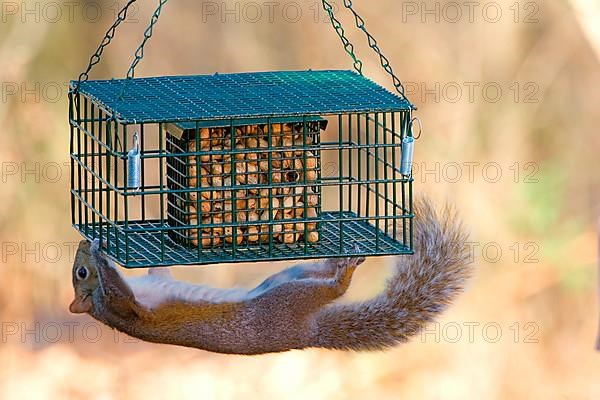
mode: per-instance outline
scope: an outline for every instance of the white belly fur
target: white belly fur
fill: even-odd
[[[153,275],[147,275],[142,277],[131,277],[126,279],[136,298],[139,303],[149,308],[154,308],[166,302],[174,301],[195,303],[202,302],[218,303],[233,302],[239,302],[248,298],[248,291],[242,288],[222,289],[201,285],[196,285],[184,282],[167,279],[161,276]]]

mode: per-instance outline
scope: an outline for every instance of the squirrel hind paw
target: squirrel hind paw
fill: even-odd
[[[356,257],[348,258],[347,265],[355,268],[364,263],[366,259],[364,256],[360,256],[362,257]]]
[[[364,256],[360,256],[362,257],[353,257],[341,258],[337,260],[337,264],[338,268],[342,268],[353,267],[355,268],[362,264],[366,260]]]
[[[354,260],[355,265],[358,266],[362,264],[366,261],[366,257],[362,256],[359,257],[351,259]]]
[[[358,266],[364,263],[367,257],[363,256],[358,256],[360,257],[350,257],[348,258],[348,262],[349,264],[354,266]],[[359,243],[354,243],[354,249],[353,249],[355,253],[360,253],[360,248],[358,244]]]

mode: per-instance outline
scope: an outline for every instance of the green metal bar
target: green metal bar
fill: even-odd
[[[341,185],[341,177],[343,169],[343,151],[341,148],[343,141],[343,120],[342,115],[338,115],[338,136],[340,148],[338,151],[338,171],[340,187],[339,188],[339,218],[340,216],[339,227],[340,232],[339,235],[339,245],[340,253],[344,253],[344,243],[343,245],[344,234],[342,217],[343,209],[343,202],[344,198],[343,193],[343,188]]]
[[[318,204],[317,205],[317,219],[316,228],[322,242],[322,194],[323,184],[322,169],[321,130],[319,125],[317,131],[313,145],[316,145],[316,150],[312,150],[317,158],[317,186],[315,190],[317,197]]]
[[[77,157],[106,157],[107,155],[107,153],[105,152],[92,150],[87,153],[82,152],[81,154],[73,154]],[[91,140],[94,141],[96,140]]]
[[[360,120],[360,114],[357,114],[357,144],[358,172],[357,170],[358,181],[362,180],[362,151],[360,147],[361,145],[362,130]],[[357,208],[357,212],[360,216],[363,202],[362,201],[362,186],[359,184],[357,184],[358,198]]]
[[[309,145],[306,150],[313,151],[323,150],[321,151],[344,149],[342,150],[359,149],[363,150],[372,147],[371,145],[362,144],[352,141],[344,141],[340,147],[339,141],[332,142],[323,142],[320,146]],[[173,154],[165,153],[161,155],[158,150],[147,150],[141,155],[141,159],[180,158],[184,156],[192,157],[197,155],[197,152],[184,152]],[[258,149],[246,150],[235,150],[231,153],[229,150],[225,151],[221,151],[213,150],[213,152],[209,151],[200,151],[198,155],[202,156],[205,155],[233,155],[248,154],[249,152],[261,154],[266,154],[269,150]],[[107,154],[103,153],[100,153],[105,156],[110,155],[115,156],[123,160],[127,160],[127,152],[115,152],[108,148],[103,144],[100,145],[107,150]],[[380,148],[393,148],[393,144],[380,144]],[[83,133],[92,138],[91,133],[81,129]],[[273,149],[276,150],[282,150],[279,146]],[[97,154],[97,153],[88,153],[88,155]],[[82,153],[84,156],[86,153]]]
[[[342,181],[341,184],[339,175],[334,177],[323,177],[323,186],[354,185],[360,184],[365,185],[368,183],[376,184],[375,183],[385,184],[386,180],[382,178],[378,180],[372,179],[358,180],[354,177],[350,176],[341,176]],[[177,194],[195,192],[195,187],[180,189],[165,189],[161,191],[159,184],[155,185],[148,185],[147,189],[157,189],[144,195],[155,195],[173,193]],[[251,189],[266,189],[268,186],[256,184],[256,185],[243,186],[241,185],[237,186],[238,189],[246,188]],[[390,180],[391,183],[400,183],[404,182],[408,184],[409,180],[404,178],[399,178],[395,180]],[[233,188],[233,186],[225,186],[220,188],[219,192]],[[292,185],[287,185],[282,185],[281,188],[292,188],[296,186]],[[137,196],[137,194],[130,192],[127,196]],[[274,183],[273,188],[280,188],[280,186]],[[374,189],[368,189],[373,192],[374,192]],[[114,190],[110,189],[111,194]],[[91,193],[90,189],[87,191]]]
[[[96,194],[97,196],[96,187],[96,182],[97,180],[92,177],[91,181],[92,191],[92,208],[96,210]],[[91,123],[92,131],[94,135],[94,139],[91,141],[92,153],[95,153],[96,143],[97,143],[96,132],[96,122]],[[92,164],[91,169],[95,171],[96,169],[96,157],[92,154],[91,161]],[[94,121],[95,115],[95,110],[94,103],[91,103],[91,118],[93,122]],[[92,226],[96,227],[96,220],[95,215],[96,214],[92,213]],[[95,239],[96,235],[95,228],[92,232],[92,235]]]
[[[238,219],[237,210],[237,190],[234,189],[231,193],[232,210],[232,214],[231,219],[233,225],[231,229],[232,237],[232,256],[234,260],[237,255],[237,223]],[[230,124],[230,128],[231,148],[233,152],[236,146],[236,129],[234,126],[234,121],[235,120],[231,119]],[[236,166],[235,165],[235,156],[231,156],[231,163],[232,186],[237,186],[237,181],[235,177]]]
[[[71,155],[70,160],[70,179],[71,189],[75,188],[75,163],[73,158],[74,152],[74,141],[75,129],[74,125],[70,122],[70,148],[69,150]],[[70,91],[68,95],[69,99],[69,120],[73,120],[74,109],[74,93]],[[73,194],[71,194],[70,199],[71,217],[71,221],[72,225],[75,225],[75,198]]]
[[[323,142],[320,146],[309,145],[306,150],[313,151],[317,151],[340,150],[360,149],[364,150],[372,147],[372,145],[360,144],[349,141],[345,141],[340,145],[339,141],[335,141],[333,142]],[[241,155],[245,155],[249,153],[264,154],[268,154],[268,150],[257,148],[258,149],[246,150],[235,150],[231,152],[228,150],[212,150],[214,151],[206,150],[200,151],[197,155],[204,156],[218,156]],[[143,159],[175,158],[179,158],[185,156],[196,156],[197,152],[185,152],[174,154],[165,154],[161,156],[157,151],[149,150],[142,155]],[[392,144],[380,144],[379,148],[392,148]],[[274,147],[274,150],[279,151],[283,151],[284,149],[280,147]],[[126,154],[121,156],[122,160],[127,158]]]
[[[140,152],[143,154],[146,148],[145,143],[145,124],[141,123],[140,126],[140,139],[139,137],[140,143]],[[141,190],[140,194],[143,194],[144,188],[146,187],[145,172],[145,160],[141,158],[141,166],[140,170],[141,176]],[[141,202],[141,216],[142,220],[146,220],[146,196],[142,195],[140,200]]]
[[[76,120],[74,116],[69,118],[71,123],[72,122],[75,126],[76,125],[80,123],[91,122],[96,122],[100,121],[101,122],[111,121],[113,119],[107,116],[104,117],[100,116],[97,118],[83,118]],[[100,105],[94,101],[88,98],[101,113],[105,113],[105,115],[107,111]],[[84,95],[83,95],[82,96],[86,98],[88,97]]]
[[[353,170],[353,165],[352,161],[353,157],[353,149],[348,149],[348,176],[352,178]],[[353,188],[351,184],[348,188],[348,201],[347,210],[350,211],[352,210]],[[353,132],[352,123],[352,115],[348,115],[348,141],[352,143],[352,136]]]
[[[216,202],[215,196],[215,192],[211,190],[210,195],[211,208],[210,217],[211,225],[215,225],[214,219],[215,215],[214,210],[215,200]],[[212,137],[212,131],[211,133],[209,145],[210,153],[209,165],[211,169],[214,164],[214,149]],[[213,227],[210,233],[211,245],[211,249],[215,249],[215,231]],[[209,172],[211,177],[213,176],[212,168]],[[200,230],[198,233],[201,234]]]
[[[408,186],[409,186],[409,208],[410,212],[409,227],[409,239],[410,245],[408,246],[411,250],[414,248],[413,243],[413,229],[414,225],[413,214],[414,213],[413,208],[413,186],[411,181]],[[407,219],[403,219],[404,222]]]
[[[78,155],[77,157],[79,165],[77,172],[77,188],[79,192],[83,189],[82,178],[82,174],[81,163],[84,163],[81,159],[82,148],[81,141],[81,130],[78,129],[77,140],[77,151]],[[78,216],[77,220],[78,224],[83,224],[82,208],[82,204],[80,201],[78,204]],[[79,103],[77,109],[77,115],[79,119],[81,112],[81,103]]]
[[[129,197],[128,195],[130,191],[127,183],[128,179],[128,163],[127,161],[123,163],[123,177],[125,190],[125,196],[123,196],[124,208],[124,214],[125,230],[129,230]],[[124,151],[128,151],[128,125],[122,125],[123,139],[123,147]],[[126,263],[129,263],[129,235],[125,233],[125,257]]]
[[[104,157],[101,150],[101,143],[106,139],[103,139],[103,135],[106,136],[104,129],[104,124],[105,122],[102,117],[103,113],[99,108],[98,113],[98,140],[96,141],[99,154],[98,159],[98,174],[102,179],[104,176],[104,162],[103,164]],[[98,208],[102,213],[104,209],[104,197],[106,196],[106,192],[104,190],[104,186],[101,178],[98,182],[99,197],[98,198]],[[103,228],[103,220],[99,218],[99,239],[101,243],[105,243]]]
[[[198,244],[196,249],[198,261],[202,259],[203,246],[202,241],[202,233],[198,226],[202,223],[201,204],[201,194],[199,190],[197,190],[196,201],[196,239]],[[197,121],[194,132],[195,133],[194,140],[196,153],[195,157],[196,167],[196,172],[195,176],[196,182],[196,189],[201,188],[201,156],[197,153],[201,150],[200,131],[199,123]],[[188,169],[185,174],[189,174],[189,157],[186,157],[185,168]],[[194,229],[187,231],[187,236],[193,237]],[[186,201],[190,200],[190,195],[185,196]],[[191,225],[189,220],[184,224]],[[187,179],[185,186],[189,186]],[[189,148],[189,144],[185,147]],[[192,240],[190,237],[190,245]]]
[[[84,172],[83,187],[85,191],[85,196],[86,202],[88,199],[88,195],[87,191],[88,187],[88,174],[86,169]],[[89,210],[90,209],[86,208],[84,214],[85,234],[88,235],[89,223]],[[88,108],[89,106],[87,98],[84,98],[84,117],[87,121],[88,115]],[[85,137],[83,143],[84,149],[84,153],[88,154],[88,142],[89,138]],[[88,156],[83,156],[84,163],[87,167],[89,163]],[[88,122],[84,123],[84,125],[87,131],[88,127]]]
[[[189,193],[197,190],[196,188],[176,189],[166,189],[160,190],[160,185],[147,185],[145,192],[131,192],[125,193],[125,186],[115,186],[111,183],[101,178],[99,174],[93,171],[74,156],[73,159],[84,169],[91,174],[97,179],[101,179],[104,184],[108,185],[111,190],[115,191],[122,196],[151,196],[166,193]],[[261,184],[250,184],[246,185],[237,185],[238,189],[259,189],[265,187]],[[353,179],[357,185],[359,183],[365,184],[370,182],[376,184],[376,180],[358,180],[348,176],[343,179]],[[406,178],[399,178],[394,180],[394,183],[408,182],[410,180]],[[198,188],[202,192],[214,190],[211,188]],[[293,187],[293,183],[281,184],[281,186]],[[225,186],[221,189],[226,190],[234,187]],[[369,151],[367,154],[374,157],[374,152]],[[324,178],[325,181],[329,181],[331,178]],[[386,181],[382,179],[378,181],[382,183]],[[388,166],[392,166],[388,162]],[[159,189],[157,190],[149,190],[151,189]],[[320,168],[316,171],[319,172]]]
[[[367,149],[370,148],[370,130],[368,118],[368,114],[365,114],[365,138]],[[365,215],[371,215],[370,200],[370,196],[368,192],[370,191],[370,182],[365,185],[367,191],[365,203],[366,212]],[[367,151],[366,160],[366,174],[369,181],[371,180],[371,176],[370,159],[369,153]]]
[[[369,189],[368,192],[372,194],[376,197],[377,200],[383,200],[387,206],[388,205],[393,206],[393,202],[389,198],[385,198],[385,196],[384,195],[380,193],[376,193],[376,191],[372,189]],[[385,182],[385,181],[381,179],[378,181],[382,184],[386,183]],[[395,206],[399,208],[399,206],[397,205]],[[348,185],[346,184],[346,186],[350,186]],[[405,211],[408,212],[408,210]]]
[[[411,218],[409,220],[409,239],[410,243],[409,247],[412,251],[413,247],[413,234],[414,222],[413,215],[414,217],[413,210],[413,179],[412,176],[408,183],[409,201],[409,209]],[[406,117],[406,123],[408,135],[412,136],[412,129],[411,125],[412,117],[412,111],[407,112],[409,113],[405,113]],[[404,208],[406,208],[404,204]]]
[[[379,145],[378,147],[379,139],[379,128],[378,123],[379,119],[379,115],[377,112],[375,115],[376,124],[375,125],[374,141],[375,161],[374,159],[375,167],[375,180],[379,182]],[[376,234],[376,243],[375,245],[378,252],[379,250],[380,240],[379,236],[380,228],[380,223],[379,190],[380,184],[375,182],[375,191],[376,195],[375,202],[375,209]]]
[[[114,220],[119,222],[119,195],[116,191],[114,194]],[[114,125],[114,132],[113,145],[115,149],[118,149],[118,138],[120,129],[120,125],[115,120]],[[119,229],[115,228],[114,234],[115,238],[116,254],[119,259],[120,257],[119,234]],[[118,185],[119,158],[115,157],[114,174],[114,182]]]
[[[159,165],[159,184],[161,188],[160,199],[160,221],[161,227],[165,226],[165,196],[164,190],[165,186],[164,179],[164,175],[165,170],[164,163],[164,158],[160,158]],[[165,232],[162,230],[160,238],[160,253],[161,261],[165,263],[166,255],[165,236]],[[158,139],[159,143],[159,150],[162,155],[165,151],[165,139],[162,124],[159,124],[159,135]]]
[[[403,140],[408,126],[407,121],[406,114],[401,112],[401,127],[403,136]],[[402,183],[402,210],[404,216],[406,213],[406,185]],[[406,221],[407,220],[403,219],[403,243],[407,243],[407,226]],[[412,204],[412,200],[410,200],[410,204]],[[412,214],[412,209],[410,211]],[[404,150],[402,147],[402,151]]]
[[[328,178],[326,177],[322,179],[322,186],[326,186],[328,187],[342,185],[365,185],[369,183],[374,184],[378,183],[383,184],[386,182],[383,178],[378,180],[373,179],[357,180],[353,177],[347,176],[341,176],[342,182],[340,182],[340,177],[336,176],[335,178]],[[143,194],[145,196],[157,195],[170,193],[177,194],[195,192],[196,188],[176,189],[166,189],[160,190],[160,186],[156,185],[157,186],[147,186],[147,190]],[[239,189],[267,189],[264,185],[257,184],[255,185],[240,185],[236,187]],[[391,182],[396,183],[408,182],[408,180],[404,178],[400,178]],[[289,185],[273,185],[274,188],[285,187],[293,188],[295,186],[287,184]],[[220,187],[219,193],[234,187]],[[142,194],[138,194],[131,191],[127,196],[141,196]],[[374,190],[370,188],[366,188],[364,189],[374,193]],[[201,189],[201,192],[205,192],[213,189]],[[154,188],[157,190],[149,190]]]
[[[397,216],[397,190],[396,185],[392,186],[393,208],[393,217]],[[392,112],[391,117],[391,125],[392,125],[391,129],[395,132],[396,124],[396,114]],[[396,157],[397,149],[393,148],[392,151],[392,164],[394,167],[397,166],[397,162]],[[392,236],[395,240],[397,237],[397,224],[395,220],[392,229]],[[392,167],[393,180],[396,181],[399,171]],[[395,145],[396,143],[396,135],[392,134],[392,144]]]
[[[114,219],[110,218],[110,216],[104,214],[97,210],[92,209],[91,204],[87,203],[81,195],[80,193],[79,193],[75,190],[71,190],[71,194],[76,198],[76,200],[81,202],[83,206],[89,207],[96,216],[107,223],[107,225],[116,226],[117,226],[117,224]],[[74,226],[79,226],[77,227],[81,228],[80,224],[74,224]]]
[[[104,183],[113,191],[119,194],[124,194],[121,189],[120,189],[99,176],[101,175],[96,172],[92,171],[90,167],[86,166],[82,160],[76,156],[73,156],[72,159],[77,165],[95,178]],[[84,192],[88,191],[82,188],[80,192]]]
[[[395,131],[391,129],[384,127],[383,124],[379,123],[377,123],[380,129],[384,129],[384,131],[393,135],[397,138],[401,140],[402,138],[402,134]],[[376,122],[373,118],[369,117],[367,119],[371,122],[375,124]]]
[[[166,262],[161,262],[158,256],[159,252],[158,244],[154,240],[158,235],[144,233],[145,228],[160,227],[159,221],[144,221],[135,226],[135,237],[140,239],[136,241],[136,247],[133,252],[133,258],[127,267],[142,266],[153,266],[179,264],[197,264],[195,257],[191,257],[191,251],[180,247],[171,247],[171,255]],[[337,250],[337,246],[327,239],[318,243],[309,255],[304,255],[297,245],[279,245],[274,256],[271,260],[296,259],[303,259],[325,257],[330,258],[348,256],[350,253],[340,254]],[[372,226],[363,221],[354,221],[346,226],[347,234],[354,241],[362,243],[369,243],[374,234]],[[397,242],[386,238],[388,247],[378,253],[374,251],[374,246],[365,255],[376,255],[409,254],[408,248]],[[251,261],[264,261],[269,260],[268,253],[259,247],[240,254],[242,258],[230,262]],[[337,210],[334,214],[330,213],[324,214],[324,235],[326,239],[337,235]],[[229,260],[226,253],[220,248],[207,252],[207,258],[203,260],[201,264],[207,264]],[[114,258],[114,253],[110,256]]]
[[[388,163],[388,151],[385,147],[383,150],[384,158],[383,162],[384,166],[383,165],[384,173],[384,180],[387,182],[389,181],[388,169],[386,166]],[[383,113],[383,126],[382,136],[384,144],[387,144],[387,114]],[[389,200],[389,184],[387,183],[384,186],[384,198]],[[389,209],[387,204],[385,204],[385,213],[386,217],[389,216]],[[389,225],[386,224],[385,229],[385,234],[389,236]]]
[[[130,223],[130,228],[126,230],[122,229],[122,233],[141,233],[145,232],[152,233],[168,232],[176,230],[179,231],[189,229],[189,226],[180,226],[176,227],[164,226],[160,227],[160,221],[158,220],[156,226],[139,228],[136,225],[143,225],[146,221],[132,221]],[[338,218],[338,210],[334,211],[329,211],[325,214],[336,215],[327,223],[335,223],[336,225],[341,221],[347,223],[358,222],[362,222],[374,229],[373,225],[367,222],[373,218],[368,216],[356,216],[356,214],[350,213],[344,213],[342,219]],[[200,227],[207,228],[217,228],[222,227],[223,224],[219,223],[210,224],[209,223],[200,225]],[[248,221],[246,222],[240,222],[239,226],[243,228],[254,226],[256,226],[256,221]],[[303,218],[297,218],[293,219],[285,220],[285,223],[294,224],[303,222]],[[269,223],[265,221],[264,224],[278,225],[284,222],[280,220],[275,220]],[[382,219],[392,221],[394,217],[387,217],[382,216]],[[403,219],[409,220],[413,217],[408,213]],[[117,225],[123,224],[121,223],[113,223]],[[99,217],[101,215],[96,212]],[[335,247],[337,250],[337,242]],[[328,239],[333,240],[338,240],[336,239]]]
[[[400,168],[394,168],[392,164],[388,162],[386,163],[380,160],[380,163],[382,163],[382,166],[388,167],[393,170],[399,173],[400,174],[401,173]],[[365,150],[367,156],[369,157],[369,156],[374,158],[376,153],[370,150]],[[408,179],[403,178],[399,178],[398,181],[403,181],[401,180],[408,181]],[[398,143],[397,148],[401,146]]]
[[[110,190],[111,184],[107,181],[111,179],[111,166],[112,156],[109,154],[107,154],[106,159],[106,170],[107,180],[105,180],[100,177],[101,182]],[[106,131],[105,135],[107,144],[112,145],[111,141],[112,133],[112,121],[106,121]],[[110,218],[111,206],[111,193],[106,191],[106,215]],[[110,228],[111,227],[107,226],[106,239],[107,251],[110,252],[110,239],[111,237],[110,232]],[[112,226],[115,230],[116,232],[116,227]]]
[[[272,123],[271,118],[267,118],[268,141],[268,145],[269,149],[268,156],[268,168],[269,204],[269,257],[273,256],[274,241],[273,240],[274,233],[273,226],[274,219],[273,184],[273,173],[272,169],[273,161],[273,150]]]
[[[308,245],[309,243],[308,236],[308,188],[307,173],[309,170],[307,164],[308,157],[307,156],[307,135],[308,131],[307,126],[307,117],[308,116],[304,115],[302,124],[303,124],[302,130],[303,148],[303,167],[304,171],[303,176],[303,218],[306,222],[303,223],[304,255],[308,254]]]
[[[103,148],[107,151],[108,155],[117,157],[122,158],[126,158],[127,154],[121,153],[123,152],[114,151],[109,145],[102,143],[101,146]],[[81,123],[76,122],[78,121],[73,120],[73,125],[84,133],[87,137],[91,137],[93,136],[91,132],[90,132],[84,127],[83,122]],[[110,119],[105,122],[110,123],[116,122],[114,119]]]

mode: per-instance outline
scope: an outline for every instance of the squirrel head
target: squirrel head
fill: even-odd
[[[93,244],[86,240],[82,240],[79,245],[72,270],[72,280],[75,293],[75,297],[69,308],[72,313],[89,313],[92,308],[92,301],[94,292],[100,288],[100,282],[94,258],[98,256],[99,250],[99,242],[94,240]]]

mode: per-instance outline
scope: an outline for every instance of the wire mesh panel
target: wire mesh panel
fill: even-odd
[[[411,107],[407,102],[355,73],[344,71],[306,71],[302,73],[243,74],[120,81],[91,81],[83,83],[80,91],[71,95],[72,223],[87,239],[101,238],[105,253],[126,267],[138,267],[311,258],[408,254],[412,252],[412,179],[401,173],[402,141],[410,132]],[[138,145],[141,157],[139,168],[132,169],[129,152]],[[127,97],[119,99],[120,88],[127,83]],[[131,174],[138,174],[137,185],[131,186]]]
[[[235,243],[234,250],[242,244],[263,243],[295,243],[302,240],[314,243],[319,240],[316,221],[321,212],[320,178],[321,174],[319,140],[321,127],[326,126],[326,120],[319,118],[308,118],[304,121],[278,118],[233,121],[230,127],[219,121],[200,124],[175,124],[167,125],[167,150],[175,156],[169,158],[167,176],[169,192],[168,218],[170,226],[198,225],[198,229],[172,232],[171,237],[180,243],[207,248],[216,247]]]

